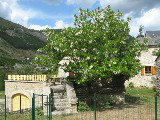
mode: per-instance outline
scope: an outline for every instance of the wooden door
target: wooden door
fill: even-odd
[[[19,111],[20,109],[23,110],[21,109],[26,109],[30,107],[29,98],[26,96],[22,94],[17,94],[13,96],[12,99],[12,111]]]

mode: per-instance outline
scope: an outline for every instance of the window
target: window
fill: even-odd
[[[151,66],[145,66],[145,74],[151,74],[152,73],[151,70]]]
[[[145,66],[141,71],[141,75],[143,76],[144,75],[156,75],[156,70],[155,66]]]

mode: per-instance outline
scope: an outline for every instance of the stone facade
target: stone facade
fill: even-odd
[[[158,94],[160,95],[160,55],[158,58],[157,56],[156,63],[156,79],[157,77],[156,82],[156,89]]]
[[[148,51],[146,51],[142,52],[141,57],[139,59],[142,65],[144,66],[148,66],[144,68],[144,73],[145,73],[147,68],[149,66],[156,66],[155,59],[156,61],[157,56],[155,56],[153,55],[153,51],[154,51],[159,48],[157,46],[160,42],[160,31],[146,31],[145,35],[144,37],[140,36],[138,38],[139,42],[142,43],[143,43],[145,39],[147,39]],[[147,74],[141,75],[141,71],[140,70],[139,74],[132,78],[128,81],[125,82],[126,86],[128,86],[131,82],[133,83],[135,87],[151,87],[155,86],[156,80],[156,73],[152,74]],[[156,71],[155,69],[151,71]]]
[[[138,75],[137,75],[134,77],[125,82],[126,87],[130,85],[128,84],[132,82],[134,85],[134,87],[154,87],[155,85],[156,75],[148,74],[141,75],[141,71],[139,71]],[[139,56],[140,63],[144,66],[153,66],[157,65],[155,63],[155,59],[156,61],[157,56],[153,55],[153,51],[154,51],[158,48],[153,47],[149,47],[147,51],[142,52],[140,58]]]
[[[45,85],[45,83],[43,82],[27,81],[19,81],[5,80],[5,94],[7,97],[7,109],[8,107],[9,111],[12,111],[12,96],[19,93],[24,95],[28,97],[30,102],[30,108],[32,105],[32,99],[33,93],[38,94],[45,94],[43,90],[43,88]]]
[[[37,81],[13,80],[5,80],[5,94],[7,97],[7,107],[9,111],[12,111],[13,106],[12,104],[13,96],[17,94],[21,94],[27,96],[25,97],[29,98],[29,103],[30,109],[32,106],[32,101],[33,93],[36,94],[43,95],[41,94],[49,96],[50,93],[51,95],[51,106],[52,114],[62,114],[77,113],[77,100],[76,96],[72,83],[65,81],[64,81],[61,83],[57,84],[53,83],[49,83],[46,81]],[[35,102],[36,107],[41,107],[42,105],[41,100],[42,102],[42,97],[36,96],[35,97]],[[47,108],[46,104],[47,100],[47,97],[45,97],[43,101],[44,107],[44,113],[47,114]]]
[[[78,99],[77,99],[75,91],[71,82],[65,81],[61,84],[53,85],[51,83],[50,87],[52,91],[53,101],[52,100],[53,104],[53,110],[52,114],[55,115],[60,114],[64,114],[77,113],[77,103]]]

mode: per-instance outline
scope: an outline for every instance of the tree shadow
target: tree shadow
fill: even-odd
[[[106,98],[100,103],[98,103],[99,100],[97,99],[97,106],[96,110],[100,112],[108,110],[114,110],[119,109],[117,110],[122,110],[126,108],[137,108],[139,106],[143,105],[147,104],[146,105],[150,104],[150,105],[154,104],[154,97],[141,96],[137,96],[125,95],[124,98],[124,103],[121,103],[117,104],[111,100],[110,100]]]

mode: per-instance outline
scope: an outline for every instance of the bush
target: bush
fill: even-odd
[[[107,99],[103,101],[105,102],[102,104],[102,108],[108,109],[113,107],[113,102],[111,100]]]
[[[80,101],[78,105],[78,111],[83,112],[87,111],[91,111],[91,108],[87,105],[85,101]]]
[[[0,70],[0,91],[4,90],[5,88],[5,84],[4,80],[6,75],[5,72],[4,72]]]
[[[130,88],[134,88],[134,83],[132,82],[130,82],[128,86]]]
[[[42,116],[44,115],[43,110],[41,109],[36,109],[36,115],[41,117]]]

